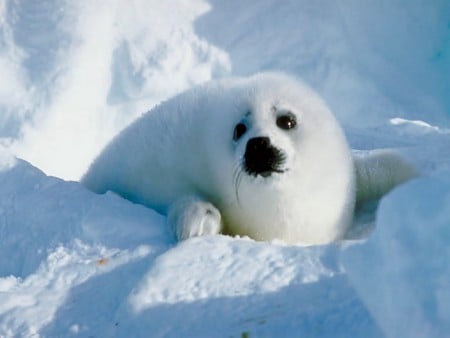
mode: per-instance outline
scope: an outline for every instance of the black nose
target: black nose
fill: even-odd
[[[244,156],[244,170],[250,175],[255,176],[260,175],[264,177],[270,176],[274,172],[282,173],[280,166],[284,161],[285,157],[282,152],[271,144],[270,138],[266,137],[255,137],[247,141],[246,150]]]

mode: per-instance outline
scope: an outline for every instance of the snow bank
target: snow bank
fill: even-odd
[[[387,337],[448,337],[450,333],[450,268],[448,262],[450,255],[449,241],[450,237],[450,172],[447,171],[433,177],[420,179],[399,189],[383,200],[379,209],[377,227],[375,232],[365,244],[353,246],[344,253],[344,266],[350,280]]]
[[[105,273],[119,266],[154,254],[168,242],[169,237],[165,230],[163,218],[150,210],[128,203],[113,195],[95,196],[76,182],[66,182],[48,176],[21,160],[13,162],[5,154],[1,157],[0,184],[0,256],[4,258],[0,262],[0,336],[29,336],[38,334],[39,330],[52,320],[56,312],[66,299],[72,288],[95,276]]]
[[[167,230],[164,218],[151,210],[124,200],[113,194],[95,195],[77,183],[47,176],[34,167],[3,152],[0,158],[0,256],[9,258],[0,261],[0,336],[142,336],[168,337],[191,336],[273,336],[281,334],[288,336],[346,337],[351,336],[378,337],[410,337],[447,336],[449,331],[448,255],[450,183],[448,172],[417,180],[395,191],[382,202],[375,231],[367,242],[349,242],[345,247],[341,264],[342,248],[334,245],[309,247],[287,246],[280,243],[259,243],[249,239],[220,236],[197,238],[176,245]]]
[[[351,287],[339,264],[339,248],[335,246],[307,247],[286,246],[280,243],[262,243],[224,236],[196,238],[177,245],[167,231],[164,218],[149,209],[131,203],[112,194],[98,195],[91,193],[78,184],[47,176],[24,161],[18,160],[12,164],[7,160],[0,174],[0,256],[9,258],[0,261],[0,336],[19,336],[149,336],[175,337],[200,335],[213,336],[240,336],[244,334],[272,336],[280,332],[309,334],[314,331],[319,336],[345,337],[349,334],[377,337],[379,330]]]
[[[193,28],[193,21],[209,9],[209,5],[202,0],[186,2],[172,1],[117,0],[108,2],[94,1],[88,3],[52,0],[45,2],[5,2],[0,11],[0,68],[2,75],[0,82],[0,106],[4,112],[0,113],[0,137],[8,138],[16,154],[28,160],[50,174],[70,179],[78,179],[91,161],[108,140],[133,119],[164,99],[195,84],[200,83],[228,72],[230,67],[227,55],[196,35]]]

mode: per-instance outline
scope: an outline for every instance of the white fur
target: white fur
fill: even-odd
[[[82,181],[91,190],[101,193],[111,190],[132,201],[146,205],[168,215],[168,221],[179,239],[221,232],[248,236],[257,240],[281,239],[288,243],[318,244],[331,242],[341,238],[352,221],[355,199],[355,178],[353,160],[341,128],[323,101],[308,87],[288,76],[275,73],[265,73],[246,78],[236,78],[214,81],[181,94],[161,104],[137,120],[116,137],[92,164]],[[243,172],[241,164],[247,141],[256,136],[269,136],[272,142],[286,154],[285,172],[268,177],[250,176]],[[280,129],[275,122],[277,114],[287,109],[297,115],[298,127],[288,131]],[[238,142],[233,142],[233,129],[239,121],[244,121],[249,129]]]

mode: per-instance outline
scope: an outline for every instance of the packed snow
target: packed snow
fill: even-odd
[[[0,337],[275,337],[450,337],[450,107],[450,4],[447,0],[379,1],[285,1],[267,0],[254,2],[207,0],[182,1],[125,0],[80,2],[67,0],[25,1],[0,1],[0,255]],[[270,68],[300,76],[323,96],[342,124],[353,148],[364,150],[383,147],[398,148],[419,170],[422,176],[392,191],[380,202],[374,226],[353,229],[364,237],[326,246],[290,246],[278,241],[268,243],[224,236],[207,236],[176,243],[163,215],[109,193],[97,196],[76,182],[100,149],[123,127],[161,101],[193,85],[230,74],[245,75]]]

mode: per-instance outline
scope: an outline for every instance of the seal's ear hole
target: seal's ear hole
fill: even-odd
[[[247,126],[243,123],[238,123],[235,127],[233,135],[233,140],[236,141],[242,137],[245,133],[247,130]]]
[[[278,127],[285,130],[289,130],[295,128],[297,124],[297,120],[295,115],[294,114],[290,112],[286,112],[281,115],[277,116],[276,123]]]

